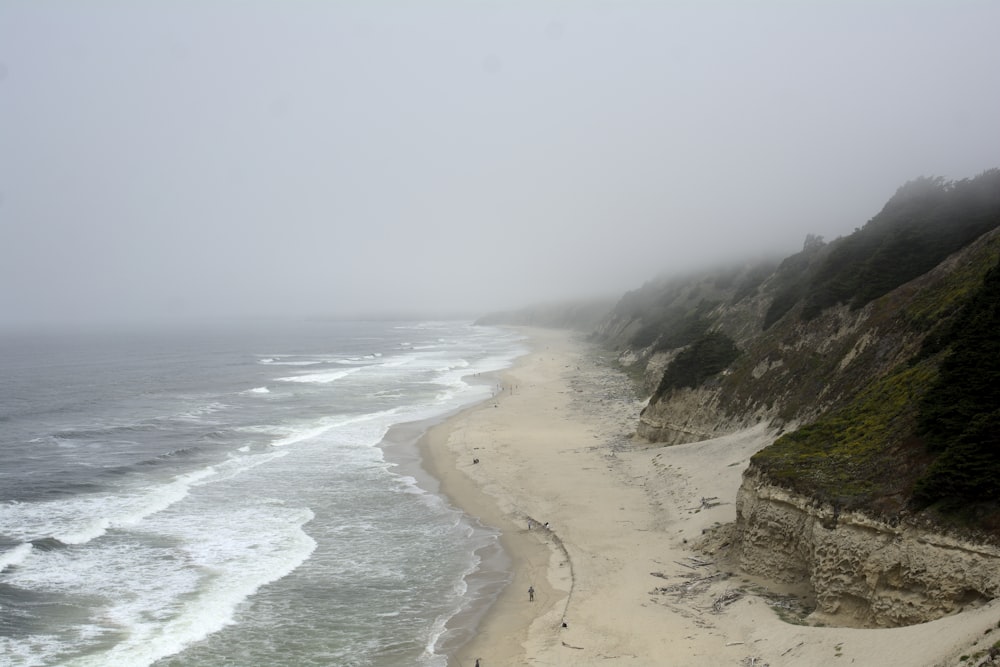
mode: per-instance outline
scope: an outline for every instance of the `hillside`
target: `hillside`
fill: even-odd
[[[810,235],[800,252],[783,260],[654,281],[624,296],[596,329],[595,337],[613,349],[651,395],[635,430],[641,439],[666,445],[699,442],[766,422],[778,436],[752,457],[736,499],[736,522],[705,537],[703,547],[746,573],[807,587],[814,606],[812,623],[894,626],[919,623],[1000,597],[1000,220],[1000,169],[957,182],[925,177],[902,186],[879,213],[852,234],[829,243]]]
[[[1000,168],[975,177],[955,182],[923,177],[902,186],[873,218],[850,235],[828,242],[810,234],[799,252],[784,259],[653,280],[622,297],[616,304],[532,309],[489,318],[486,322],[590,329],[650,397],[636,427],[637,439],[660,445],[697,443],[766,423],[777,436],[751,458],[736,500],[736,522],[706,535],[702,547],[746,573],[807,587],[814,604],[813,623],[894,626],[923,622],[1000,597],[1000,211]]]
[[[997,394],[996,275],[1000,249],[1000,170],[957,182],[925,177],[902,186],[877,215],[853,234],[828,243],[810,235],[800,253],[777,262],[652,282],[624,296],[597,329],[598,337],[618,351],[623,364],[642,369],[652,396],[638,427],[638,434],[651,441],[680,444],[716,436],[765,420],[789,431],[754,458],[753,466],[774,482],[844,507],[892,517],[902,511],[927,511],[993,532],[1000,530],[997,506],[1000,454],[995,442]]]

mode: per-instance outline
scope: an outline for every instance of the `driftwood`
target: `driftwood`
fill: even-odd
[[[717,573],[703,577],[695,577],[691,575],[684,581],[667,586],[655,588],[652,593],[656,594],[674,594],[677,599],[684,598],[694,593],[702,592],[713,581],[721,577],[726,576],[722,573]]]
[[[744,596],[743,592],[738,590],[733,590],[727,589],[727,591],[715,599],[712,605],[712,608],[715,613],[721,613],[726,606],[740,599]]]
[[[802,646],[805,642],[799,642],[798,644],[785,650],[780,656],[784,656],[793,650],[797,648]]]
[[[699,511],[703,509],[707,509],[721,505],[722,503],[718,501],[718,497],[702,497],[698,506],[688,508],[689,511]]]

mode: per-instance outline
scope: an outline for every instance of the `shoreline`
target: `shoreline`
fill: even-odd
[[[982,648],[987,634],[996,629],[1000,601],[921,625],[888,629],[803,626],[783,621],[768,601],[779,587],[747,577],[693,548],[709,529],[735,521],[735,495],[751,456],[772,441],[775,434],[760,426],[707,441],[667,447],[630,440],[641,405],[624,391],[623,376],[593,358],[599,351],[564,331],[522,328],[529,351],[499,375],[503,390],[495,399],[471,406],[430,426],[417,443],[421,465],[438,483],[438,492],[473,519],[500,532],[499,542],[510,558],[511,579],[487,609],[469,609],[473,637],[457,646],[442,646],[450,667],[491,667],[530,664],[587,666],[622,664],[640,667],[665,664],[712,667],[729,664],[785,665],[822,664],[946,666],[965,664],[959,656]],[[528,527],[527,518],[550,525],[550,530]],[[535,588],[535,602],[528,601],[527,586]]]
[[[492,398],[464,409],[431,425],[416,441],[422,467],[436,481],[437,491],[472,520],[498,533],[497,544],[505,560],[505,576],[502,586],[488,599],[481,599],[448,621],[448,630],[454,632],[457,625],[462,636],[449,639],[439,647],[447,657],[449,666],[472,666],[484,647],[489,645],[490,661],[482,664],[518,664],[518,646],[528,637],[523,615],[512,614],[526,597],[527,586],[534,586],[539,607],[549,607],[555,595],[542,573],[547,570],[550,553],[548,545],[541,541],[537,530],[530,534],[525,521],[516,523],[511,515],[503,511],[463,469],[479,464],[472,463],[486,447],[470,443],[461,452],[448,446],[466,421],[480,411],[499,410],[506,399],[502,391]],[[525,360],[525,355],[516,360],[513,367],[493,373],[503,387],[511,387],[511,373]]]
[[[381,445],[387,460],[398,466],[397,473],[414,476],[420,488],[429,493],[443,497],[450,506],[463,514],[474,530],[493,537],[493,541],[475,549],[473,553],[479,560],[478,565],[463,578],[468,586],[469,605],[447,621],[435,647],[440,654],[448,655],[470,641],[481,620],[509,582],[511,569],[510,559],[501,543],[502,533],[496,528],[486,524],[453,501],[452,497],[443,491],[441,482],[426,450],[426,441],[429,433],[453,419],[460,419],[464,413],[475,410],[492,399],[488,399],[440,416],[414,422],[406,422],[392,426],[384,437]]]
[[[497,481],[486,469],[496,470],[497,454],[503,454],[509,438],[520,439],[529,435],[525,430],[544,433],[542,426],[551,419],[548,410],[570,414],[568,390],[546,391],[546,400],[537,401],[539,384],[551,382],[551,377],[535,377],[532,372],[546,353],[550,353],[545,375],[567,360],[563,344],[576,348],[569,332],[518,327],[527,337],[528,352],[515,360],[512,367],[493,373],[501,390],[491,399],[468,407],[431,425],[417,442],[424,471],[436,480],[439,492],[474,520],[499,531],[499,544],[510,560],[509,581],[487,607],[466,612],[477,617],[474,636],[452,648],[444,645],[449,667],[471,667],[479,657],[483,666],[523,664],[527,659],[524,646],[535,623],[561,629],[573,585],[572,560],[556,529],[545,529],[548,515],[545,507],[531,502],[521,506],[509,495],[490,487]],[[510,415],[516,418],[519,426],[496,437]],[[525,402],[535,403],[533,418],[523,421]],[[534,588],[534,601],[528,600],[528,587]],[[595,437],[581,430],[576,437]]]

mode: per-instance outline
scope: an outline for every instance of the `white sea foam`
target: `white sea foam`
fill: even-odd
[[[435,649],[438,642],[446,630],[446,625],[450,617],[446,615],[440,615],[435,619],[426,643],[424,647],[424,652],[420,658],[422,664],[429,665],[446,665],[444,657],[436,654]]]
[[[276,361],[267,362],[271,365],[292,366],[311,366],[326,363],[322,360],[309,360],[287,361]]]
[[[0,655],[6,660],[5,665],[16,665],[20,667],[40,667],[44,665],[51,664],[46,656],[54,652],[54,647],[61,646],[58,637],[50,634],[38,634],[25,638],[0,636]]]
[[[322,384],[328,384],[348,376],[362,369],[359,368],[345,369],[347,370],[330,371],[318,373],[312,373],[294,376],[276,378],[277,381],[288,382]]]
[[[22,543],[11,549],[0,554],[0,572],[9,567],[21,564],[31,553],[33,546],[31,543]]]
[[[217,474],[215,467],[209,466],[202,469],[175,476],[168,484],[158,487],[143,495],[130,511],[116,518],[115,526],[129,526],[137,524],[146,517],[164,510],[186,497],[193,486]]]
[[[391,357],[379,365],[380,368],[396,368],[413,363],[416,358],[412,356],[398,356],[394,357]]]
[[[111,524],[110,518],[102,517],[85,520],[74,529],[54,535],[56,539],[65,544],[78,545],[87,543],[106,534],[107,531]]]
[[[344,419],[324,418],[312,423],[301,425],[278,427],[270,427],[267,431],[273,434],[283,436],[271,441],[271,445],[275,447],[282,447],[313,439],[340,425],[346,424],[350,420]]]
[[[183,421],[200,421],[203,416],[212,414],[226,409],[228,406],[220,402],[213,402],[188,411],[177,414],[172,418]]]
[[[323,361],[315,359],[299,359],[292,355],[275,355],[277,356],[263,357],[258,359],[258,364],[269,365],[298,366],[313,365],[321,363]]]
[[[146,498],[146,506],[133,506],[133,516],[119,516],[118,526],[131,531],[131,536],[91,542],[86,549],[38,551],[38,558],[29,559],[29,567],[9,570],[3,574],[12,585],[106,599],[107,607],[96,610],[91,623],[74,625],[75,641],[124,631],[126,638],[108,652],[59,663],[83,666],[114,664],[147,665],[215,632],[232,622],[234,609],[261,586],[285,576],[307,559],[317,545],[302,529],[314,516],[310,510],[255,496],[252,485],[236,492],[240,502],[227,502],[234,487],[230,484],[212,494],[185,495],[185,502],[136,522],[141,516],[171,502],[184,486],[213,486],[289,453],[273,451],[254,456],[235,455],[213,467],[175,477],[172,482]],[[49,638],[43,647],[37,645],[40,635],[32,639],[11,642],[6,655],[31,655],[34,650],[50,656],[67,650],[59,637]],[[94,538],[112,522],[99,518],[76,536],[63,534],[59,539],[70,544]],[[5,561],[23,563],[32,546],[26,543],[0,556]],[[177,544],[183,551],[164,559],[165,544]],[[102,501],[114,508],[117,499],[92,498],[89,505],[97,509]],[[16,504],[37,509],[39,504]]]
[[[217,474],[216,469],[210,466],[173,477],[167,482],[144,488],[124,489],[118,494],[106,494],[78,496],[72,499],[31,503],[11,503],[0,505],[0,521],[8,534],[26,541],[52,537],[65,544],[81,545],[92,541],[106,534],[111,529],[136,525],[146,518],[164,510],[185,498],[192,487]]]
[[[214,465],[215,474],[210,480],[206,480],[203,484],[214,484],[229,480],[243,473],[287,455],[289,451],[276,451],[273,450],[250,456],[232,454],[227,461]],[[242,447],[237,451],[244,452],[249,452],[249,447]]]
[[[398,407],[378,412],[351,416],[326,417],[308,424],[283,427],[270,432],[284,436],[271,442],[272,446],[282,447],[314,439],[336,430],[340,431],[349,426],[354,426],[353,433],[341,432],[342,440],[368,446],[377,444],[389,426],[396,421],[396,417],[403,412]]]
[[[276,447],[283,447],[314,438],[328,431],[335,426],[333,424],[319,424],[291,431],[288,435],[272,441],[271,444]]]
[[[385,390],[387,391],[379,391],[370,395],[377,398],[400,398],[404,396],[404,394],[398,390],[392,391]]]
[[[266,394],[270,393],[269,389],[265,386],[260,386],[262,387],[258,387],[248,390],[242,393],[257,394]]]
[[[262,586],[286,576],[309,558],[317,544],[301,528],[315,517],[310,510],[257,505],[233,511],[205,515],[193,523],[188,515],[180,514],[158,523],[156,531],[175,535],[187,544],[189,566],[169,572],[159,569],[159,577],[144,576],[146,567],[140,553],[105,552],[102,557],[115,560],[116,572],[131,572],[130,591],[123,595],[117,582],[108,582],[107,588],[92,592],[105,593],[116,592],[108,597],[110,606],[103,613],[103,624],[126,632],[125,638],[108,651],[67,661],[62,664],[78,667],[102,666],[111,664],[146,665],[176,653],[232,623],[235,608]],[[63,585],[93,583],[93,578],[85,576],[85,568],[95,564],[68,562],[68,573]],[[96,561],[102,554],[95,553],[90,557]],[[247,531],[244,527],[253,525],[255,530]]]

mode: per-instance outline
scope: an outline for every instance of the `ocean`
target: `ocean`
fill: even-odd
[[[460,322],[327,322],[212,327],[208,330],[0,336],[0,665],[207,667],[221,665],[445,666],[447,653],[469,638],[476,617],[508,577],[496,533],[447,503],[420,468],[414,439],[432,422],[490,396],[496,381],[483,375],[507,367],[525,351],[517,333]]]

